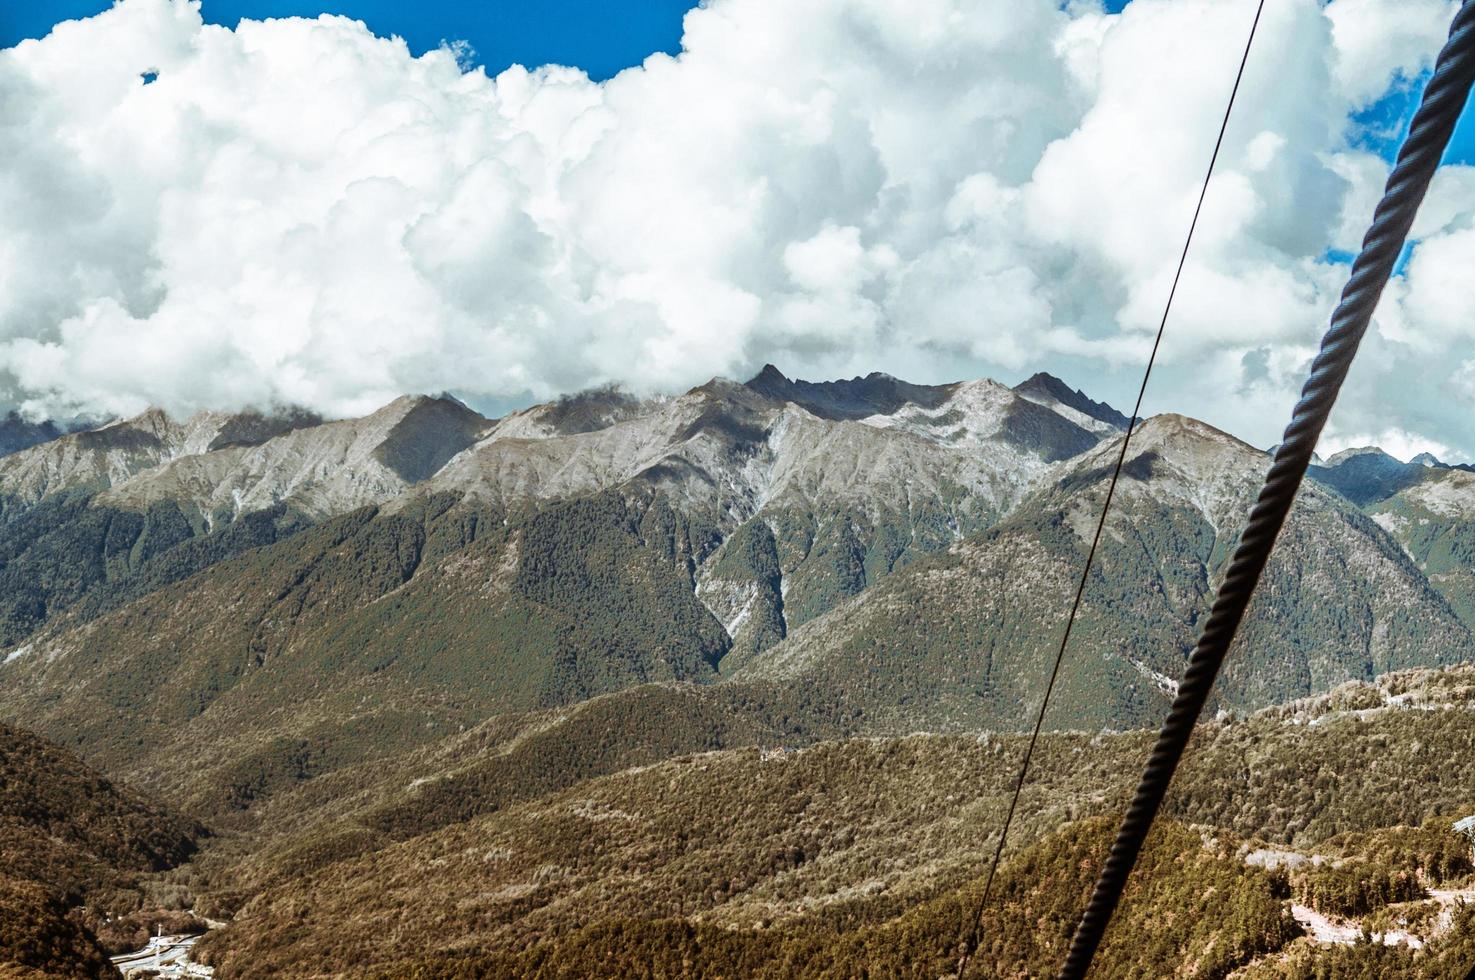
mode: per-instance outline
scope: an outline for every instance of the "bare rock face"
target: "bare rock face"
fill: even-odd
[[[676,397],[641,398],[610,388],[574,395],[491,422],[450,398],[404,397],[365,418],[325,422],[304,413],[200,413],[180,423],[158,410],[31,447],[0,461],[0,496],[10,511],[68,491],[96,492],[98,505],[142,510],[159,501],[173,501],[210,526],[281,503],[317,520],[368,504],[387,504],[416,486],[425,493],[448,492],[502,505],[564,499],[627,485],[659,489],[689,508],[706,508],[738,523],[771,505],[842,501],[872,514],[921,505],[988,513],[962,522],[973,526],[1005,512],[1050,466],[1095,446],[1099,435],[991,381],[921,387],[882,374],[821,384],[789,380],[771,366],[745,385],[718,379]]]
[[[1058,378],[1040,371],[1012,389],[1022,397],[1047,407],[1087,429],[1107,434],[1125,429],[1130,419],[1105,403],[1092,400],[1081,390],[1071,388]]]
[[[543,438],[581,434],[600,430],[622,421],[648,414],[670,399],[661,396],[645,399],[639,398],[615,386],[607,386],[573,394],[512,414],[498,423],[498,428],[504,438]]]
[[[286,432],[318,424],[322,420],[305,412],[289,411],[276,414],[202,412],[178,423],[160,409],[151,409],[135,417],[56,437],[0,459],[0,495],[8,512],[50,496],[76,490],[91,492],[106,489],[176,459],[208,453],[223,448],[260,444]]]
[[[124,744],[144,718],[176,718],[204,742],[265,710],[290,729],[296,704],[271,700],[284,687],[320,690],[317,704],[352,709],[361,683],[392,703],[411,689],[449,725],[492,710],[556,706],[639,683],[735,684],[752,691],[800,691],[859,731],[1011,725],[1026,717],[1063,622],[1121,444],[1123,416],[1046,375],[1013,389],[987,380],[916,386],[881,374],[824,384],[792,380],[770,367],[745,384],[719,378],[675,396],[642,397],[606,388],[488,420],[451,398],[404,397],[361,419],[203,414],[179,423],[158,412],[35,445],[0,462],[0,705],[27,703],[53,720]],[[1302,495],[1219,694],[1226,707],[1260,706],[1391,668],[1444,663],[1464,649],[1475,614],[1475,474],[1436,463],[1408,465],[1417,480],[1387,485],[1364,507],[1338,487],[1335,475],[1379,458],[1368,453],[1329,459]],[[1124,727],[1157,719],[1267,466],[1267,454],[1197,420],[1166,414],[1142,422],[1134,435],[1060,690],[1058,725]],[[131,682],[161,672],[172,680],[137,691]]]
[[[491,423],[453,399],[406,396],[361,419],[326,422],[299,415],[276,419],[255,415],[220,416],[204,415],[191,418],[171,445],[172,456],[110,483],[97,498],[98,505],[141,510],[158,501],[172,501],[211,525],[284,502],[314,520],[389,500],[437,472],[449,459],[474,442]]]
[[[735,673],[736,680],[805,685],[822,682],[869,693],[872,711],[894,728],[979,725],[1001,716],[1022,724],[1058,643],[1120,445],[1113,439],[1078,457],[1043,483],[991,529],[899,572],[795,630]],[[1119,728],[1151,723],[1166,706],[1209,600],[1268,467],[1267,455],[1197,420],[1168,414],[1145,421],[1134,438],[1059,682],[1052,725]],[[1306,483],[1215,695],[1231,707],[1259,706],[1324,690],[1350,678],[1365,680],[1388,670],[1458,662],[1472,637],[1467,623],[1388,534],[1339,493],[1313,483]]]
[[[1417,462],[1404,463],[1375,447],[1349,448],[1333,455],[1322,464],[1311,468],[1310,475],[1321,483],[1332,487],[1360,506],[1374,504],[1424,480],[1430,474],[1425,471],[1433,468]]]
[[[958,385],[927,386],[911,384],[881,372],[846,380],[819,383],[789,379],[771,364],[767,364],[759,374],[746,383],[746,387],[776,401],[797,404],[817,417],[835,420],[855,420],[877,415],[890,415],[908,405],[929,409],[937,408],[951,396]]]
[[[869,508],[892,507],[910,493],[936,500],[949,493],[983,500],[996,514],[1007,508],[1051,464],[1095,446],[1098,436],[990,381],[928,387],[911,385],[883,375],[823,384],[790,381],[771,367],[745,385],[717,379],[675,398],[639,402],[611,395],[600,403],[612,406],[593,424],[584,410],[577,431],[566,432],[569,410],[540,407],[502,421],[482,441],[436,476],[431,486],[505,503],[523,498],[558,499],[635,482],[658,486],[694,506],[709,506],[743,519],[783,500],[856,501]]]

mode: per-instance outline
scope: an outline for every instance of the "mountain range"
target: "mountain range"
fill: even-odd
[[[325,420],[304,411],[206,412],[180,421],[159,410],[79,431],[32,422],[0,458],[0,715],[211,830],[204,851],[171,878],[219,913],[272,922],[297,887],[385,849],[457,834],[510,808],[536,807],[589,783],[704,753],[903,739],[916,731],[967,739],[1025,728],[1037,705],[1129,418],[1045,373],[1011,388],[989,380],[918,386],[880,373],[834,382],[793,381],[771,365],[744,384],[719,378],[679,395],[644,397],[605,387],[489,420],[452,397],[406,396],[361,419]],[[1475,620],[1475,472],[1426,457],[1406,463],[1369,448],[1322,460],[1306,483],[1214,697],[1221,718],[1241,717],[1411,668],[1446,668],[1468,660]],[[1266,453],[1193,418],[1161,414],[1138,423],[1048,720],[1063,741],[1121,731],[1110,772],[1128,772],[1140,729],[1158,723],[1269,460]],[[1050,804],[1069,818],[1104,811],[1106,784]],[[235,925],[221,933],[257,944],[282,941]]]

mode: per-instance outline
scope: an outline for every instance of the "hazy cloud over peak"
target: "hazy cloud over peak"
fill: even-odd
[[[791,374],[830,376],[884,369],[919,381],[1056,368],[1098,397],[1124,398],[1148,348],[1254,7],[1253,0],[1135,0],[1122,15],[1052,0],[715,0],[687,15],[681,56],[657,55],[600,85],[569,68],[464,73],[452,47],[420,56],[341,17],[206,26],[191,3],[125,0],[110,11],[0,53],[0,397],[34,412],[61,414],[294,403],[332,414],[364,412],[403,392],[453,390],[475,399],[551,395],[610,380],[666,390],[776,362]],[[1165,347],[1155,408],[1185,411],[1270,444],[1346,272],[1326,250],[1354,248],[1387,169],[1358,145],[1352,115],[1427,69],[1456,5],[1446,0],[1293,0],[1268,5]],[[1389,431],[1461,452],[1475,447],[1460,431],[1475,395],[1475,311],[1462,278],[1475,254],[1471,168],[1442,171],[1406,279],[1396,284],[1336,425],[1345,433]]]

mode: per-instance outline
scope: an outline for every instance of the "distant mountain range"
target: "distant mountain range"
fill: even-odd
[[[451,397],[403,397],[364,418],[328,421],[303,412],[139,416],[76,432],[34,426],[35,441],[0,458],[0,718],[38,731],[96,767],[244,842],[232,858],[208,857],[194,884],[226,915],[300,871],[447,829],[602,776],[706,751],[848,739],[1021,729],[1036,709],[1128,418],[1046,373],[1012,388],[987,380],[917,386],[883,374],[832,382],[793,381],[771,365],[745,384],[719,378],[677,396],[641,397],[607,387],[488,420]],[[1405,464],[1372,449],[1343,452],[1314,467],[1214,697],[1227,718],[1407,669],[1467,661],[1475,620],[1475,472],[1424,458]],[[1269,461],[1266,453],[1192,418],[1162,414],[1138,425],[1048,722],[1054,731],[1123,731],[1158,722]]]
[[[1017,726],[1029,715],[1049,649],[1056,644],[1126,417],[1044,373],[1012,389],[988,380],[918,386],[881,374],[823,384],[789,379],[771,365],[746,384],[717,379],[676,397],[637,398],[615,389],[587,392],[490,421],[451,398],[405,397],[362,419],[324,421],[309,414],[202,414],[180,422],[156,412],[47,440],[0,460],[0,709],[108,763],[127,762],[151,779],[150,753],[268,738],[357,741],[340,729],[369,710],[407,746],[496,712],[546,709],[656,681],[716,685],[789,710],[796,724],[856,733]],[[1461,660],[1475,619],[1475,551],[1465,546],[1475,508],[1475,473],[1358,450],[1328,459],[1307,485],[1217,696],[1223,707],[1254,709],[1395,669]],[[1158,718],[1265,467],[1267,455],[1203,423],[1160,415],[1138,429],[1060,692],[1058,726],[1129,728]]]

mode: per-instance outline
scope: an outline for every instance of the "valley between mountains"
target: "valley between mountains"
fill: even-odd
[[[361,419],[325,420],[300,411],[144,415],[86,428],[0,419],[0,900],[0,976],[115,976],[105,954],[138,948],[141,933],[216,924],[193,954],[222,977],[948,976],[955,968],[1022,753],[1128,421],[1120,412],[1043,373],[1011,388],[988,380],[918,386],[881,374],[823,384],[790,379],[771,365],[746,383],[718,379],[679,395],[647,397],[602,388],[490,420],[450,397],[404,397]],[[1404,463],[1370,447],[1324,459],[1306,482],[1168,806],[1100,961],[1103,976],[1284,978],[1463,975],[1475,958],[1475,867],[1455,822],[1475,811],[1475,472],[1427,457]],[[1265,452],[1192,418],[1163,414],[1138,423],[996,892],[985,911],[978,976],[1044,976],[1053,973],[1269,460]]]

